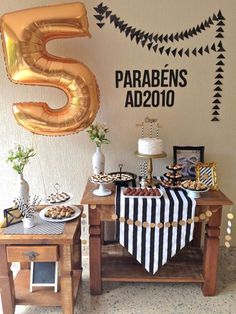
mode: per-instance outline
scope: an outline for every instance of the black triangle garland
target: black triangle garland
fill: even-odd
[[[119,29],[120,33],[124,32],[125,36],[130,38],[131,42],[135,38],[136,45],[141,42],[143,48],[146,44],[149,51],[153,50],[156,54],[158,50],[161,55],[165,52],[167,56],[171,55],[176,58],[177,52],[180,57],[184,55],[188,57],[192,55],[196,56],[199,55],[203,56],[205,53],[210,54],[211,51],[217,52],[216,72],[214,85],[215,85],[214,91],[215,93],[213,97],[213,103],[216,104],[213,108],[213,115],[219,116],[219,107],[221,95],[224,76],[220,73],[224,72],[222,67],[226,64],[222,60],[226,58],[224,54],[225,50],[222,40],[224,39],[224,33],[225,19],[221,11],[208,18],[204,21],[189,29],[179,33],[163,34],[160,35],[142,31],[134,27],[130,26],[122,20],[115,14],[102,2],[98,6],[93,8],[97,14],[94,14],[94,18],[98,21],[97,26],[100,28],[104,27],[105,23],[104,19],[106,18],[114,27]],[[163,42],[168,43],[168,41],[172,42],[176,41],[189,39],[205,31],[214,24],[217,26],[215,31],[216,33],[215,38],[219,39],[219,43],[213,43],[211,46],[208,44],[199,48],[194,48],[191,52],[189,48],[185,49],[183,48],[179,49],[170,47],[166,48],[165,46],[159,47],[158,42],[162,43]],[[218,117],[213,117],[212,121],[219,121]]]

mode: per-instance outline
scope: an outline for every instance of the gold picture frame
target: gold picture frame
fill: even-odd
[[[214,190],[218,190],[217,178],[216,171],[216,163],[214,162],[202,163],[200,162],[196,164],[196,180],[205,183],[208,187],[209,189]]]

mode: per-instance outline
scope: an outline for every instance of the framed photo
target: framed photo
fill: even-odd
[[[198,180],[206,184],[209,188],[209,189],[216,190],[218,189],[216,171],[216,163],[214,162],[210,162],[208,163],[197,163],[196,166],[196,180]]]
[[[196,177],[196,172],[195,168],[197,163],[200,162],[204,163],[204,146],[174,146],[173,149],[173,159],[174,163],[182,164],[183,167],[181,171],[184,177],[190,178],[193,179]]]

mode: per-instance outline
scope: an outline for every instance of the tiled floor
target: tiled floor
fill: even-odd
[[[184,313],[193,314],[211,314],[215,313],[220,314],[236,314],[236,248],[231,250],[221,249],[220,259],[218,285],[218,295],[215,297],[203,297],[199,284],[152,284],[130,283],[104,284],[104,293],[100,296],[90,296],[89,289],[88,258],[84,258],[84,266],[82,287],[80,289],[75,310],[75,314],[103,314],[113,314],[117,313],[128,314],[160,314],[180,314]],[[61,313],[60,308],[44,308],[16,306],[16,314],[24,314]]]

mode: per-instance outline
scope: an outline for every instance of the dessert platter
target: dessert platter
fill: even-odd
[[[48,203],[53,204],[58,203],[62,203],[67,201],[72,198],[72,194],[64,192],[58,193],[59,192],[55,193],[51,193],[51,194],[47,196],[47,199]]]
[[[39,217],[44,220],[51,222],[64,222],[75,219],[77,217],[81,214],[81,209],[76,206],[72,206],[57,205],[53,206],[50,206],[46,207],[39,212]]]
[[[176,189],[177,188],[181,188],[181,181],[183,177],[183,175],[178,171],[181,171],[182,167],[182,165],[178,164],[171,164],[166,167],[169,171],[163,175],[165,176],[163,177],[161,177],[161,185],[165,187],[166,188]]]
[[[107,196],[111,194],[112,194],[112,191],[110,189],[106,188],[105,189],[105,185],[109,184],[114,182],[114,179],[112,175],[106,174],[98,174],[100,175],[94,174],[89,179],[92,183],[97,184],[99,184],[99,188],[93,191],[93,194],[97,196]]]
[[[123,194],[125,197],[136,198],[144,197],[151,198],[161,198],[163,195],[163,191],[155,187],[146,188],[148,187],[143,188],[139,187],[140,188],[133,188],[129,187],[123,190]]]
[[[137,177],[137,175],[133,173],[129,172],[113,172],[108,174],[111,175],[114,179],[114,183],[117,185],[123,185],[130,182],[131,181],[136,179]]]
[[[206,184],[205,184],[200,181],[184,180],[181,185],[182,189],[186,190],[188,194],[188,196],[195,198],[199,198],[201,197],[200,193],[207,192],[209,189]]]

